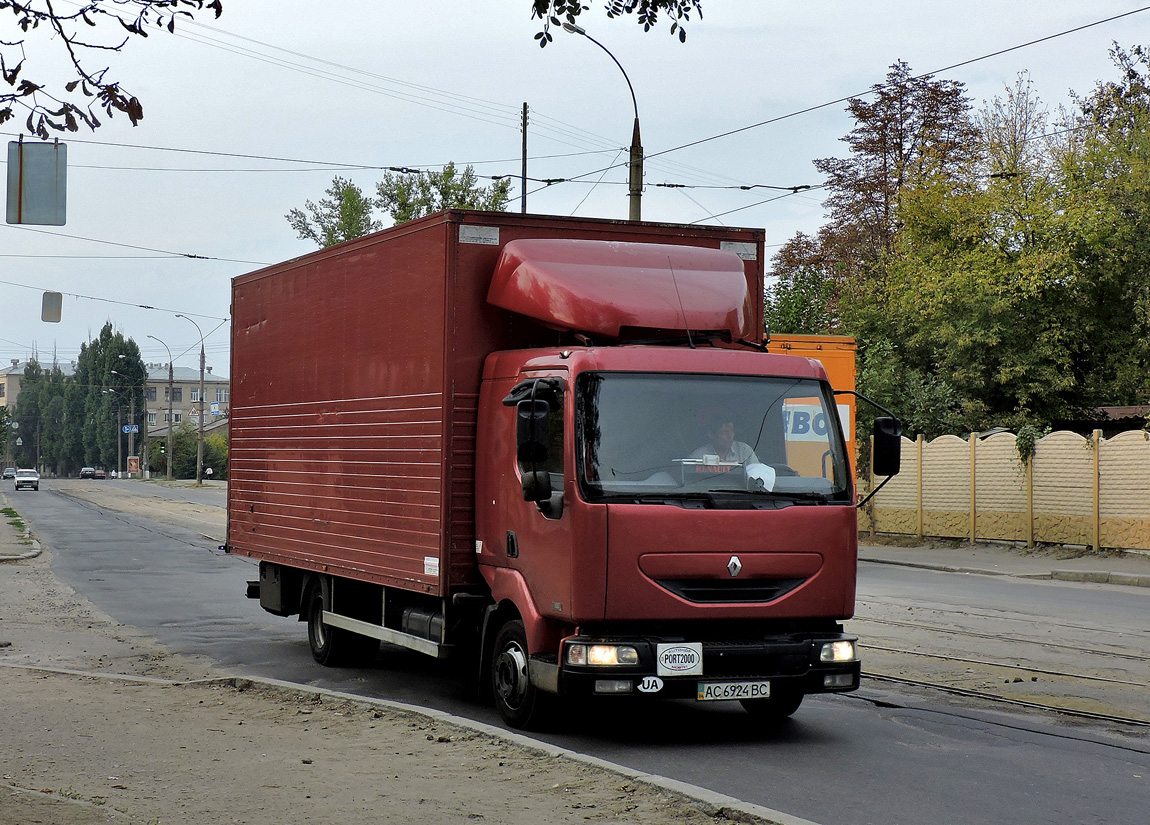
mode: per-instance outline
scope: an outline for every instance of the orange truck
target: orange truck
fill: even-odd
[[[854,337],[823,335],[770,335],[766,343],[768,352],[803,357],[820,362],[825,370],[833,390],[842,394],[836,396],[837,407],[853,472],[856,468],[857,448],[855,434],[856,412],[856,400],[853,394],[856,388],[856,359],[857,345]]]

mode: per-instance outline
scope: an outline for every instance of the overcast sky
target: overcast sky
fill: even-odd
[[[228,375],[230,278],[308,252],[314,245],[296,238],[283,215],[321,196],[337,173],[372,193],[384,167],[435,168],[449,161],[473,164],[480,175],[520,174],[520,107],[530,104],[529,177],[582,179],[549,187],[528,184],[529,212],[611,218],[627,217],[626,169],[597,171],[625,161],[634,111],[624,78],[606,54],[586,39],[557,30],[548,48],[538,48],[527,0],[432,4],[381,0],[225,0],[223,17],[134,40],[112,61],[114,75],[144,103],[145,118],[136,129],[119,116],[97,131],[68,135],[68,225],[28,229],[0,225],[0,365],[37,354],[42,363],[72,360],[106,322],[138,343],[147,362],[166,362],[165,341],[177,365],[198,367],[199,333],[175,312],[193,316],[206,338],[207,360],[217,374]],[[841,139],[852,127],[842,102],[751,129],[746,127],[866,91],[901,59],[917,74],[932,71],[1138,9],[1135,0],[1028,0],[932,3],[915,0],[704,0],[705,19],[690,21],[686,44],[660,29],[646,34],[630,19],[608,20],[596,0],[580,21],[625,67],[637,97],[646,154],[644,219],[767,228],[768,245],[779,245],[797,231],[815,232],[823,218],[819,192],[779,197],[776,190],[721,187],[818,185],[821,181],[811,160],[843,154]],[[1051,110],[1116,75],[1107,53],[1111,44],[1150,44],[1150,10],[938,74],[965,84],[976,107],[1001,93],[1024,69]],[[64,292],[62,324],[39,321],[43,290]],[[23,117],[0,126],[5,143],[16,139]],[[11,14],[0,18],[0,40],[16,39]]]

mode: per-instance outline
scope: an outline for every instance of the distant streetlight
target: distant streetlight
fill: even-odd
[[[143,458],[143,465],[140,471],[141,478],[147,478],[146,473],[148,469],[147,413],[147,374],[146,367],[141,389],[143,393],[144,414],[142,420],[141,438]],[[130,396],[130,423],[135,425],[135,407],[134,384]],[[134,436],[134,431],[129,431],[129,457],[135,455]],[[115,370],[110,370],[113,374],[132,381],[131,377]],[[122,354],[117,357],[123,359],[128,357]]]
[[[605,46],[586,33],[583,28],[570,22],[565,22],[561,25],[565,31],[583,36],[598,46],[608,54],[622,72],[631,94],[634,110],[634,121],[629,164],[629,219],[633,221],[641,221],[641,204],[643,169],[643,149],[641,144],[639,116],[636,97],[631,82],[621,64]]]
[[[200,361],[198,442],[197,449],[196,481],[197,485],[202,485],[203,467],[204,423],[204,394],[205,352],[203,335],[197,323],[186,315],[176,313],[176,317],[191,321],[196,328],[201,340]]]
[[[165,346],[169,356],[168,369],[169,374],[168,401],[168,426],[166,454],[167,458],[166,473],[167,480],[171,481],[173,477],[173,448],[172,441],[174,425],[173,408],[172,409],[174,375],[171,354],[167,344],[156,336],[148,334],[147,337],[157,341]]]
[[[114,397],[117,409],[117,423],[116,427],[117,443],[117,474],[123,476],[122,443],[122,401],[116,389],[112,388],[106,388],[101,391]],[[114,369],[110,372],[119,375]]]

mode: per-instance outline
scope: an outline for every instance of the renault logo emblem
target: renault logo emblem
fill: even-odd
[[[732,577],[737,577],[742,569],[742,564],[738,557],[739,556],[732,556],[727,566],[728,571]]]

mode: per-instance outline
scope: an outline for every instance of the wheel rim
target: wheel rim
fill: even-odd
[[[502,650],[495,663],[495,685],[498,696],[508,707],[517,708],[521,705],[528,686],[527,658],[522,647],[516,643],[510,643]]]
[[[312,630],[316,648],[321,650],[325,648],[327,644],[327,632],[322,616],[323,610],[322,597],[317,594],[313,599],[312,616]]]

